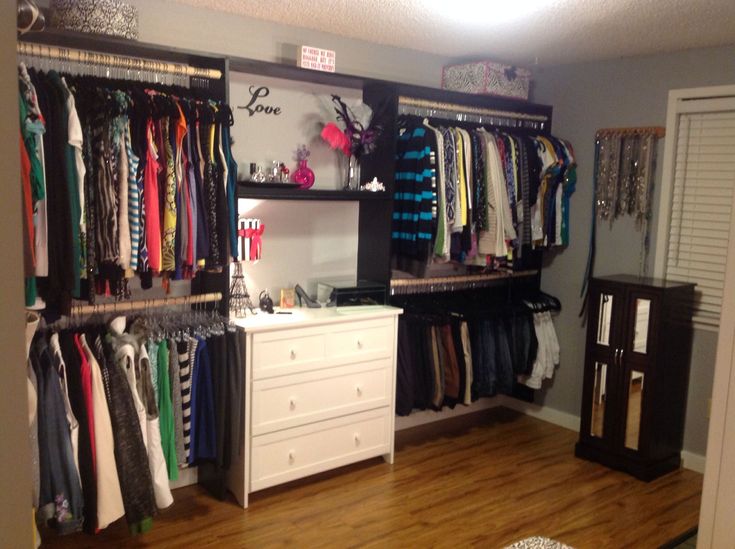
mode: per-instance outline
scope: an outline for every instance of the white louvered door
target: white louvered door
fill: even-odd
[[[677,110],[677,128],[673,164],[670,221],[664,274],[667,279],[678,281],[688,281],[697,283],[694,320],[697,325],[715,327],[719,325],[735,188],[735,97],[718,97],[680,101]]]

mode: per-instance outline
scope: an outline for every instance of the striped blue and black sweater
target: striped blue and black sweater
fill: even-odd
[[[398,138],[397,146],[394,203],[392,226],[392,248],[394,267],[419,275],[425,268],[430,256],[433,238],[434,226],[432,208],[435,198],[432,181],[435,176],[432,151],[436,151],[436,138],[433,131],[421,126],[407,128]]]

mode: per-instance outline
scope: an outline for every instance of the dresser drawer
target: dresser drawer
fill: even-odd
[[[263,334],[256,334],[253,339],[253,379],[272,376],[285,375],[295,372],[321,367],[325,357],[325,335],[311,330],[286,330],[278,332]]]
[[[392,386],[392,371],[390,358],[309,372],[254,381],[252,395],[252,434],[256,435],[389,405]]]
[[[257,490],[358,461],[390,452],[390,408],[361,413],[256,437],[252,439],[251,482],[250,491]]]
[[[329,359],[371,360],[375,358],[388,357],[392,355],[394,324],[392,319],[380,319],[371,321],[355,322],[333,328],[326,341],[326,354]]]

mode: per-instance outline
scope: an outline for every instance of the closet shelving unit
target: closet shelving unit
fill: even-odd
[[[367,157],[361,169],[367,178],[376,177],[385,184],[392,197],[394,181],[394,161],[396,153],[396,133],[399,117],[402,113],[417,114],[458,126],[476,126],[482,124],[519,133],[551,134],[552,107],[521,100],[463,93],[420,86],[372,80],[364,82],[362,99],[375,110],[381,109],[385,114],[387,130],[380,136],[375,153]],[[390,266],[390,234],[392,207],[380,208],[381,204],[364,203],[360,205],[360,218],[359,222],[361,243],[358,252],[358,272],[362,277],[385,282],[392,287],[392,274]],[[496,272],[497,276],[495,283],[511,283],[512,278]],[[362,244],[362,234],[373,235],[370,242]],[[540,283],[540,278],[536,276],[535,280]]]
[[[301,190],[297,188],[276,188],[238,187],[238,198],[273,200],[325,201],[362,201],[366,200],[385,201],[391,200],[387,192],[351,191],[317,189]]]
[[[228,57],[228,72],[252,74],[267,77],[359,90],[363,90],[367,80],[357,76],[309,70],[294,66],[239,57]],[[391,200],[389,192],[374,192],[314,189],[302,190],[295,188],[275,188],[265,187],[261,189],[252,186],[238,188],[238,198],[245,198],[275,200],[334,201],[372,201],[385,202]]]
[[[101,54],[153,61],[154,66],[160,62],[160,72],[159,77],[163,78],[164,63],[176,63],[202,69],[213,69],[220,72],[222,76],[218,79],[191,77],[191,85],[192,89],[202,89],[212,99],[228,102],[228,85],[227,68],[228,60],[224,57],[159,45],[150,44],[114,37],[81,33],[50,28],[40,33],[29,33],[18,37],[19,42],[32,45],[41,57],[47,57],[50,49],[54,47],[73,50],[79,50]],[[226,314],[229,307],[229,269],[224,269],[219,273],[200,272],[191,282],[191,295],[198,295],[216,292],[222,295],[218,308],[222,314]],[[137,69],[133,62],[129,68],[130,77],[125,68],[111,66],[110,77],[137,79]],[[105,76],[105,58],[101,57],[91,60],[99,76]],[[62,68],[66,61],[62,60],[50,64],[50,67]],[[155,67],[153,71],[142,71],[148,75],[154,75],[158,73]]]
[[[357,277],[384,283],[390,287],[392,275],[390,265],[391,223],[397,124],[402,106],[421,104],[429,109],[429,115],[450,112],[452,117],[444,120],[459,125],[473,124],[473,117],[486,113],[483,123],[516,132],[551,133],[552,107],[521,100],[463,93],[342,74],[313,71],[289,65],[226,55],[205,53],[111,37],[50,29],[40,33],[29,33],[19,38],[22,42],[179,63],[221,71],[223,77],[217,80],[193,79],[192,87],[204,87],[213,98],[229,101],[229,72],[246,73],[310,83],[361,90],[364,102],[383,115],[385,129],[378,139],[376,151],[362,160],[361,171],[364,181],[375,177],[385,185],[386,192],[371,192],[332,190],[310,190],[239,187],[238,197],[269,200],[332,201],[357,201],[359,205],[359,220]],[[225,269],[222,274],[210,273],[192,282],[192,293],[223,292],[222,304],[223,311],[227,306],[229,272]],[[520,120],[544,119],[542,126],[527,130]],[[498,276],[496,282],[512,281],[514,277]]]
[[[29,33],[18,37],[18,41],[43,46],[54,46],[62,48],[77,49],[106,54],[134,57],[158,61],[187,64],[194,67],[219,70],[223,76],[218,80],[209,79],[206,83],[198,82],[206,87],[212,97],[218,99],[226,101],[228,90],[226,69],[227,61],[225,57],[177,48],[140,42],[114,37],[76,32],[50,28],[38,33]]]
[[[419,293],[429,293],[451,291],[458,289],[474,289],[497,285],[514,278],[537,277],[539,270],[525,270],[523,271],[500,271],[487,273],[421,278],[392,278],[390,282],[390,295],[405,295]]]
[[[229,103],[229,72],[245,73],[358,90],[362,92],[363,101],[384,115],[384,130],[378,139],[376,151],[362,160],[361,171],[364,180],[371,180],[375,177],[385,185],[386,191],[378,193],[334,190],[258,189],[239,187],[238,197],[285,201],[355,201],[359,205],[357,278],[385,283],[389,287],[432,287],[432,280],[410,281],[392,281],[390,254],[392,209],[397,129],[400,114],[407,103],[435,104],[437,112],[450,113],[446,121],[458,125],[473,124],[472,116],[488,116],[480,122],[518,132],[551,133],[552,107],[525,101],[454,92],[349,75],[311,71],[288,65],[225,55],[200,52],[104,36],[50,29],[40,33],[30,33],[18,38],[21,42],[43,46],[52,46],[189,65],[193,67],[219,70],[223,76],[218,79],[192,78],[192,87],[205,89],[209,96]],[[539,288],[541,270],[483,274],[463,273],[465,279],[436,280],[432,288],[436,291],[450,291],[478,287],[510,294],[517,287]],[[200,273],[191,283],[191,296],[221,294],[220,311],[225,314],[228,310],[229,286],[229,268],[219,273]],[[526,129],[515,121],[528,119],[544,117],[543,128]],[[533,391],[520,388],[515,396],[528,401],[533,401]]]

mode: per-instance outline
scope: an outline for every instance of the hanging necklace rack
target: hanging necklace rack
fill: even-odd
[[[499,281],[512,278],[538,276],[538,270],[526,270],[524,271],[517,271],[497,272],[473,275],[420,278],[404,278],[392,279],[390,283],[390,294],[393,295],[430,293],[481,288],[493,285]]]
[[[145,310],[153,308],[157,308],[182,305],[191,305],[221,301],[223,296],[222,292],[214,292],[196,295],[131,301],[127,302],[119,302],[90,305],[74,305],[72,308],[72,316],[81,316],[100,313],[99,314],[123,312],[128,313],[138,310]]]
[[[93,66],[107,68],[109,73],[110,69],[120,69],[132,75],[147,73],[158,75],[171,75],[175,78],[209,79],[218,80],[222,78],[222,74],[220,70],[195,67],[183,64],[110,54],[22,42],[18,42],[17,47],[17,54],[24,56],[57,60],[64,64],[77,64],[83,66]]]
[[[476,107],[451,103],[432,101],[404,96],[399,96],[398,110],[399,114],[433,118],[439,118],[461,122],[467,122],[493,126],[536,130],[541,132],[545,130],[549,120],[546,115],[541,115],[499,110]]]

